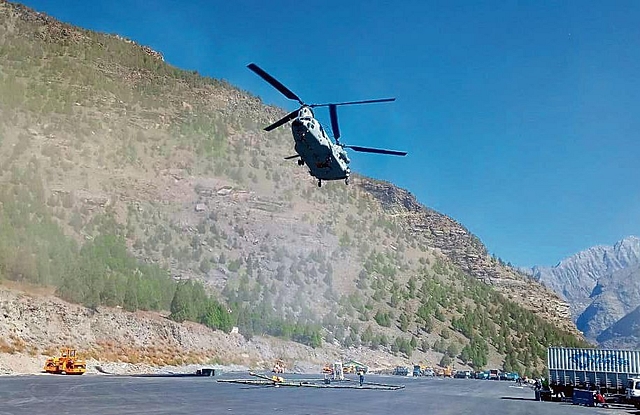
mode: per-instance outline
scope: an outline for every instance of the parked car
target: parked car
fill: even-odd
[[[456,378],[467,379],[472,378],[472,372],[467,370],[468,371],[457,371],[454,376],[454,378]]]
[[[423,376],[435,377],[435,373],[433,369],[432,368],[428,368],[423,371]]]
[[[487,371],[479,371],[475,373],[475,378],[477,379],[481,379],[486,380],[484,379],[489,379],[489,372]]]
[[[414,365],[413,367],[413,371],[412,375],[415,377],[422,376],[422,373],[420,365]]]
[[[407,376],[409,372],[408,368],[400,366],[397,366],[394,370],[392,375]]]
[[[514,372],[507,372],[509,373],[505,373],[505,379],[503,380],[512,381],[517,381],[520,377],[518,373]]]

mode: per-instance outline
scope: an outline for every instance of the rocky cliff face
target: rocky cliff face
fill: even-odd
[[[46,358],[56,354],[61,345],[73,346],[94,365],[102,365],[112,362],[122,362],[142,366],[142,370],[149,370],[154,366],[221,363],[256,368],[270,369],[275,359],[284,359],[290,369],[310,370],[317,374],[324,363],[340,359],[341,350],[331,345],[318,349],[267,337],[258,337],[248,340],[239,334],[229,334],[208,329],[202,325],[191,323],[177,324],[159,313],[147,312],[130,313],[120,309],[101,307],[92,310],[81,306],[70,304],[50,295],[28,294],[16,289],[0,288],[0,373],[35,373],[40,371]],[[390,368],[397,364],[408,364],[401,359],[393,359],[381,352],[377,353],[363,349],[351,353],[352,358],[363,358],[380,368]],[[14,355],[30,356],[33,363],[26,367],[17,367],[11,363]]]
[[[320,349],[268,336],[258,336],[248,339],[237,333],[228,334],[193,323],[177,323],[156,312],[128,312],[118,308],[99,307],[91,309],[63,301],[36,287],[26,287],[31,293],[26,293],[21,285],[9,288],[0,286],[0,374],[29,374],[40,373],[46,359],[57,354],[60,346],[73,346],[87,362],[88,373],[99,371],[121,374],[156,372],[159,368],[164,371],[192,373],[203,365],[221,366],[223,370],[244,371],[248,369],[271,370],[276,359],[284,360],[288,372],[320,373],[322,367],[328,362],[349,359],[365,362],[372,371],[389,371],[397,365],[409,366],[416,361],[401,355],[392,355],[381,349],[375,351],[365,347],[353,347],[346,351],[334,344],[325,343]],[[431,351],[420,356],[420,360],[435,362],[440,358],[438,353]],[[500,365],[499,359],[493,358],[491,365]]]
[[[533,267],[532,272],[533,277],[563,296],[571,306],[571,313],[578,327],[590,339],[606,339],[600,335],[603,331],[640,305],[640,241],[638,237],[630,236],[611,246],[597,246],[581,252],[562,261],[554,267]]]
[[[383,208],[395,215],[403,216],[406,222],[407,231],[427,240],[429,246],[433,246],[445,255],[457,266],[470,275],[494,287],[506,296],[567,330],[575,331],[575,327],[570,322],[569,304],[558,296],[555,292],[532,282],[526,275],[511,267],[505,265],[490,256],[481,241],[461,224],[449,217],[419,204],[411,193],[387,183],[364,179],[361,186],[379,200]]]

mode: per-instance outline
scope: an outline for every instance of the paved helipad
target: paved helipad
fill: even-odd
[[[149,378],[95,375],[72,376],[50,375],[0,377],[0,414],[234,414],[251,415],[280,414],[319,415],[332,414],[413,415],[428,414],[451,415],[542,414],[549,415],[635,413],[635,411],[605,410],[550,402],[535,402],[533,391],[528,388],[518,388],[511,382],[429,378],[408,378],[389,376],[367,376],[367,381],[391,384],[405,384],[406,388],[396,391],[300,388],[286,387],[259,387],[216,382],[217,379],[246,378],[250,376],[235,374],[212,378]],[[319,377],[311,375],[303,378]]]

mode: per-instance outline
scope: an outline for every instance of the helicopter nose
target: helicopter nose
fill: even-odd
[[[297,132],[305,130],[305,128],[304,124],[301,120],[297,119],[292,122],[292,129]]]

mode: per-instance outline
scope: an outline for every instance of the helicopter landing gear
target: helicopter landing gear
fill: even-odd
[[[320,180],[318,180],[318,184],[317,184],[319,188],[322,187],[322,181]]]
[[[348,175],[345,179],[345,185],[349,185],[349,181],[350,183],[349,179]]]
[[[303,166],[304,165],[304,161],[302,159],[298,159],[297,163],[298,163],[299,166]]]

